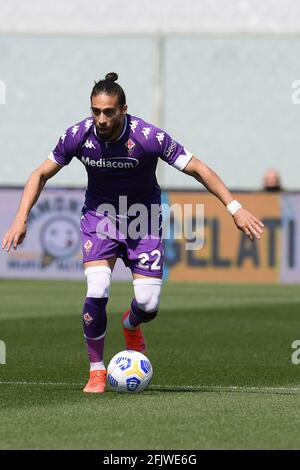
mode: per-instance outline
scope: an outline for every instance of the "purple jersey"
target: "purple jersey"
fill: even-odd
[[[78,158],[85,166],[88,176],[88,184],[86,192],[85,207],[87,211],[96,211],[100,204],[109,203],[118,208],[119,196],[127,196],[129,205],[136,203],[150,204],[160,202],[160,189],[155,174],[157,163],[159,157],[171,165],[180,170],[184,168],[193,156],[182,145],[175,141],[164,131],[144,121],[140,118],[125,114],[124,129],[118,139],[113,141],[107,141],[100,139],[97,135],[92,117],[87,118],[71,127],[62,135],[54,150],[49,156],[51,160],[62,166],[68,165],[74,156]]]

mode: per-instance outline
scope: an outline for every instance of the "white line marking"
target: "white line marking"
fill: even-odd
[[[257,386],[239,386],[231,385],[227,386],[209,385],[196,386],[190,385],[183,386],[175,385],[156,385],[149,388],[153,388],[158,390],[167,391],[187,391],[210,392],[230,392],[253,393],[300,393],[300,387],[279,387]]]
[[[6,385],[25,385],[44,386],[79,386],[83,385],[83,384],[68,382],[69,383],[59,382],[40,382],[20,381],[0,381],[0,386],[1,384]]]
[[[246,386],[241,386],[231,385],[227,386],[211,385],[150,385],[147,390],[168,391],[174,391],[206,392],[226,392],[249,393],[300,393],[300,387],[288,387]],[[17,381],[0,381],[0,385],[18,385],[41,386],[63,386],[82,387],[85,383],[63,382],[51,382]]]

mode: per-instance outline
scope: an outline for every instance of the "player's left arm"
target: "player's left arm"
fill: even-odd
[[[250,240],[254,240],[254,238],[260,239],[263,232],[263,223],[254,215],[242,207],[238,208],[239,207],[236,202],[235,202],[228,207],[228,205],[234,201],[234,197],[219,176],[214,171],[196,157],[194,155],[182,171],[188,175],[192,176],[205,186],[209,192],[213,194],[230,210],[233,205],[233,212],[235,212],[232,216],[237,228],[244,232]]]

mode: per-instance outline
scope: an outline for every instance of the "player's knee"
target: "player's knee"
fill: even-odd
[[[142,311],[146,313],[147,321],[154,318],[157,314],[159,306],[162,281],[161,279],[156,279],[150,278],[148,279],[138,279],[133,281],[135,296],[136,301],[138,306]]]
[[[135,297],[139,308],[148,314],[156,314],[159,307],[159,298],[155,295],[150,295],[148,296],[136,294]]]
[[[111,269],[107,266],[93,266],[85,269],[85,273],[87,280],[87,297],[98,298],[109,298],[109,292],[111,281],[111,275],[112,277]]]

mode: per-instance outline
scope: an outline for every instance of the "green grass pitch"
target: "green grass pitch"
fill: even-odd
[[[6,342],[7,363],[0,366],[0,449],[256,449],[300,449],[300,367],[291,363],[292,342],[300,337],[300,286],[246,285],[219,285],[188,283],[165,284],[159,315],[155,321],[144,326],[150,359],[154,369],[152,384],[144,393],[120,395],[109,388],[104,395],[89,395],[81,392],[88,377],[88,366],[82,332],[81,308],[85,292],[85,282],[31,281],[0,281],[0,339]],[[124,349],[121,322],[122,313],[127,309],[133,293],[131,283],[113,283],[108,307],[108,327],[105,355],[106,364],[116,352]]]

